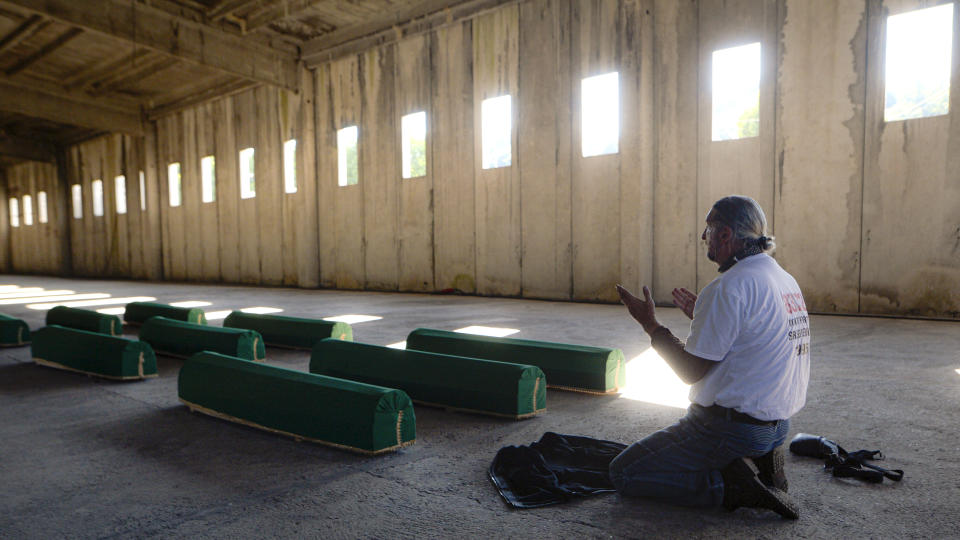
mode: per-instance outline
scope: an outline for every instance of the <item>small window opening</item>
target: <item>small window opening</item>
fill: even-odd
[[[73,215],[74,219],[80,219],[83,217],[82,204],[82,188],[80,184],[74,184],[71,188],[72,201]]]
[[[511,123],[511,95],[505,95],[484,100],[481,105],[481,121],[482,169],[489,169],[510,166],[512,158],[511,137],[512,128]]]
[[[94,217],[102,217],[104,213],[104,202],[103,185],[102,180],[96,179],[91,182],[92,198],[92,209]]]
[[[712,57],[712,141],[718,141],[757,137],[759,133],[759,95],[761,67],[761,44],[757,42],[751,44],[714,51]]]
[[[144,171],[139,171],[139,183],[140,207],[141,211],[146,211],[146,197],[145,180],[145,176]]]
[[[426,114],[424,110],[406,115],[401,118],[401,128],[402,178],[407,179],[411,178],[422,177],[426,175]]]
[[[619,153],[619,134],[620,130],[619,119],[619,80],[618,71],[582,79],[581,86],[581,138],[582,156],[587,157]]]
[[[47,195],[45,191],[40,191],[37,195],[38,219],[39,223],[43,224],[48,222],[47,205]]]
[[[290,139],[284,142],[283,149],[284,184],[286,193],[296,193],[298,188],[297,185],[296,159],[296,153],[297,143],[296,139]]]
[[[239,153],[240,183],[241,199],[246,199],[256,197],[255,180],[255,151],[253,147],[242,149]]]
[[[116,209],[117,214],[127,214],[127,200],[125,175],[115,176],[115,187]]]
[[[181,168],[179,162],[175,162],[168,165],[168,173],[169,207],[180,207],[182,202]]]
[[[19,203],[19,199],[14,197],[9,199],[10,223],[11,227],[20,227]]]
[[[884,120],[888,122],[949,114],[953,17],[953,2],[937,6],[889,16],[886,25],[885,78],[885,99]]]
[[[212,154],[201,159],[201,173],[202,203],[208,203],[216,201],[216,171],[215,158]]]
[[[337,135],[338,157],[338,186],[356,185],[359,179],[358,174],[358,126],[349,126],[338,130]]]
[[[31,195],[23,195],[23,219],[24,225],[29,226],[33,225],[33,214],[32,199]]]

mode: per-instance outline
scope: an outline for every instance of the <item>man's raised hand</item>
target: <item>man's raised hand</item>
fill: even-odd
[[[622,303],[627,307],[628,311],[635,320],[642,325],[645,331],[649,334],[653,332],[660,325],[655,316],[655,305],[652,299],[648,287],[643,287],[644,300],[635,296],[622,286],[618,284],[616,288]]]
[[[686,316],[692,320],[697,295],[684,288],[675,288],[672,292],[673,300],[674,304],[683,311]]]

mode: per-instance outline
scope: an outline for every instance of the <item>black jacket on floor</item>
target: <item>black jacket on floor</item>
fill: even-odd
[[[608,471],[609,463],[626,448],[624,444],[585,437],[547,432],[537,441],[528,446],[507,446],[498,451],[488,471],[491,479],[506,502],[515,508],[533,508],[564,502],[573,498],[616,491],[610,480]]]

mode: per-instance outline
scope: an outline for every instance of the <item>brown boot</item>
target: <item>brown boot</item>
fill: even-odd
[[[724,492],[723,507],[731,511],[739,507],[748,507],[769,509],[788,519],[797,519],[799,515],[799,509],[796,503],[784,492],[776,488],[769,488],[759,479],[757,467],[748,458],[739,458],[730,463],[720,471],[724,482]]]
[[[778,446],[766,454],[758,457],[754,457],[750,458],[759,470],[758,476],[763,483],[769,487],[774,487],[784,492],[788,492],[788,482],[785,474],[784,463],[784,454],[782,446]]]

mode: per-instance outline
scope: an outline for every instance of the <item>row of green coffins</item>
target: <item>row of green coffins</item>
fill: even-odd
[[[399,350],[329,339],[315,344],[309,370],[323,377],[324,384],[306,385],[323,394],[333,381],[353,380],[349,388],[365,382],[384,392],[395,386],[418,402],[517,418],[529,417],[544,411],[546,378],[543,371],[553,372],[560,382],[559,387],[600,393],[614,391],[623,381],[623,356],[618,350],[476,336],[422,329],[411,332],[408,347],[461,353],[456,355],[410,350]],[[357,443],[356,435],[346,436],[341,428],[324,428],[321,421],[311,429],[287,426],[302,408],[301,393],[292,389],[280,390],[282,386],[302,384],[309,374],[293,377],[280,367],[243,365],[225,369],[223,358],[234,357],[235,361],[263,359],[261,339],[256,331],[228,328],[211,328],[160,317],[146,319],[141,332],[141,341],[154,344],[157,350],[184,356],[212,348],[225,355],[200,374],[218,370],[230,376],[230,385],[206,383],[192,386],[193,369],[180,372],[180,399],[193,409],[267,429],[366,452],[380,452],[409,444],[414,438],[402,435],[402,430],[413,429],[412,409],[404,425],[401,411],[395,419],[395,438],[372,435],[366,444]],[[293,342],[284,332],[302,340],[308,339],[290,327],[310,331],[309,322],[327,324],[326,336],[349,337],[349,326],[320,321],[234,312],[231,317],[237,326],[261,327],[269,342],[304,348],[310,341]],[[136,351],[140,362],[118,361],[119,369],[109,371],[101,365],[98,369],[115,378],[142,377],[157,372],[151,349],[146,353],[141,349],[117,352],[117,356],[126,358]],[[254,372],[267,378],[260,382],[276,391],[253,391],[259,384],[239,385],[232,376],[240,372],[248,381]],[[80,371],[77,365],[43,359],[35,354],[39,362]],[[502,358],[508,362],[463,357],[470,355]],[[56,342],[64,342],[63,329],[53,329]],[[253,414],[251,410],[272,410],[276,413]],[[223,404],[230,404],[239,410],[231,410]],[[382,418],[374,423],[382,428]],[[529,364],[541,363],[545,369]]]

